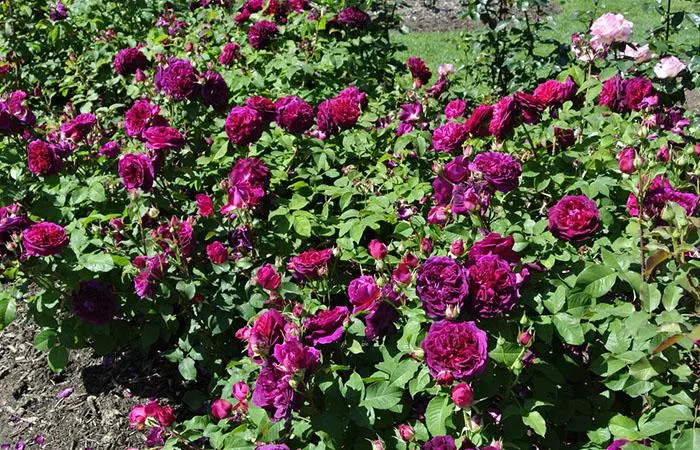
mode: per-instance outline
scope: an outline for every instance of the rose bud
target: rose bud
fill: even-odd
[[[244,381],[239,381],[232,386],[232,394],[237,400],[242,402],[246,400],[250,390],[248,385]]]
[[[473,391],[469,385],[465,383],[460,383],[452,388],[451,395],[454,404],[460,408],[465,409],[469,409],[473,403],[474,397]]]
[[[451,372],[447,371],[441,371],[436,375],[436,379],[437,383],[443,385],[447,385],[451,384],[454,380],[454,378]]]
[[[432,253],[433,249],[433,245],[431,239],[427,237],[426,237],[422,239],[420,244],[420,248],[422,252],[428,254]]]
[[[271,264],[266,264],[257,271],[256,278],[258,284],[265,289],[273,291],[278,289],[281,284],[281,277],[280,275]]]
[[[376,260],[380,260],[384,259],[387,255],[387,246],[383,243],[377,239],[373,239],[368,246],[368,250],[371,256]]]
[[[231,403],[226,400],[222,399],[216,399],[212,404],[211,409],[211,413],[213,417],[220,420],[226,418],[229,414],[232,407]]]
[[[523,346],[528,346],[531,344],[533,337],[529,332],[525,331],[518,336],[518,342]]]
[[[406,442],[410,442],[413,439],[414,435],[414,431],[412,427],[410,425],[406,424],[400,424],[397,428],[402,440]]]
[[[670,154],[669,149],[667,146],[663,146],[665,147],[660,148],[656,154],[656,159],[661,162],[668,162],[670,158]]]
[[[408,267],[412,268],[416,268],[418,266],[419,262],[418,258],[414,255],[412,253],[408,253],[403,257],[402,262],[405,263]]]
[[[461,256],[464,252],[464,244],[463,240],[459,239],[454,241],[451,245],[450,249],[450,253],[456,257],[457,257]]]

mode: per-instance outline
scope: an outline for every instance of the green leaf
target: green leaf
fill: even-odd
[[[624,439],[634,440],[639,438],[640,434],[637,430],[637,426],[635,421],[621,414],[618,414],[611,418],[608,424],[608,428],[615,439],[625,438]]]
[[[547,427],[544,419],[539,412],[535,411],[531,411],[528,415],[522,418],[523,423],[531,428],[539,435],[543,437],[545,436]]]
[[[489,357],[493,360],[504,365],[504,366],[511,367],[520,357],[523,351],[523,347],[519,345],[505,341],[502,344],[498,344],[494,349],[489,352]]]
[[[586,268],[578,275],[576,284],[584,289],[582,290],[595,298],[601,297],[611,290],[615,283],[617,276],[616,272],[612,269],[608,267],[600,265],[594,265]]]
[[[6,327],[15,319],[16,315],[16,302],[15,298],[11,297],[0,298],[0,331]]]
[[[693,429],[684,430],[673,446],[674,450],[697,450],[700,446],[700,428]]]
[[[693,421],[693,413],[688,407],[681,405],[674,405],[662,409],[650,420],[640,425],[640,431],[644,437],[650,437],[675,428],[677,422],[684,421]]]
[[[191,282],[179,281],[176,285],[176,289],[184,295],[187,300],[192,300],[196,293],[196,287],[195,283]]]
[[[65,347],[59,346],[51,349],[48,356],[48,360],[50,369],[55,372],[59,372],[65,368],[67,364],[68,360],[68,352]]]
[[[311,224],[307,216],[298,214],[294,216],[293,223],[293,227],[296,233],[303,237],[307,237],[311,236]]]
[[[665,287],[661,301],[664,307],[667,311],[674,310],[678,304],[683,295],[683,289],[679,285],[675,284],[670,284]]]
[[[558,287],[543,303],[546,308],[553,314],[558,313],[564,305],[566,300],[567,289],[564,285]]]
[[[97,253],[95,254],[85,254],[81,255],[80,260],[80,264],[88,270],[94,272],[108,272],[114,268],[114,262],[112,258],[109,254],[101,253]]]
[[[424,414],[426,425],[430,433],[434,436],[444,435],[447,434],[447,420],[451,417],[452,409],[449,405],[448,397],[444,396],[442,397],[434,397],[429,403]]]
[[[362,403],[365,407],[383,410],[384,409],[389,409],[397,405],[400,401],[403,393],[402,389],[396,387],[385,381],[382,381],[371,384],[366,390],[365,397]]]
[[[41,351],[47,352],[56,345],[58,344],[58,340],[57,335],[55,331],[51,329],[46,329],[36,334],[34,341],[35,348]]]
[[[559,313],[551,317],[552,321],[556,328],[559,334],[567,344],[574,345],[580,345],[584,343],[584,334],[579,320],[566,313]]]
[[[179,371],[185,380],[191,381],[196,379],[197,373],[194,360],[188,357],[180,362],[178,366]]]

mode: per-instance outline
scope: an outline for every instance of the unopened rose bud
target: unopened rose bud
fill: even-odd
[[[433,245],[431,239],[427,237],[426,237],[422,239],[420,244],[420,248],[423,253],[428,254],[432,253],[433,249]]]
[[[147,215],[151,218],[157,218],[159,215],[159,209],[155,207],[150,207],[147,213]]]
[[[450,253],[456,257],[457,257],[461,256],[464,252],[465,249],[463,240],[459,239],[456,239],[451,245],[450,249]]]
[[[456,305],[448,305],[445,309],[445,316],[447,320],[455,320],[459,317],[460,313],[460,308],[458,304],[454,304]]]
[[[368,245],[368,251],[372,257],[376,260],[382,260],[387,256],[388,252],[387,246],[383,243],[377,239],[373,239]]]
[[[473,391],[469,385],[465,383],[460,383],[452,388],[451,395],[452,400],[456,406],[462,409],[469,409],[473,403],[474,397]]]
[[[530,345],[532,341],[532,336],[529,332],[525,331],[518,336],[518,341],[522,346],[526,346],[526,347]]]
[[[414,431],[412,427],[410,425],[406,424],[400,424],[397,428],[400,436],[403,441],[405,442],[409,442],[413,439],[414,435]]]
[[[375,450],[384,450],[384,446],[382,441],[379,439],[372,441],[372,449]]]
[[[437,374],[436,379],[437,383],[443,385],[448,385],[453,383],[454,379],[454,378],[451,372],[447,371],[442,371]]]

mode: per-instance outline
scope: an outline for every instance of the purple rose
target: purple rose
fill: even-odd
[[[249,30],[248,35],[248,42],[254,49],[259,50],[265,48],[279,32],[278,28],[276,24],[267,20],[261,20],[253,25]]]
[[[0,135],[8,135],[19,134],[34,126],[36,122],[36,118],[29,108],[26,103],[27,93],[23,91],[18,90],[0,97]]]
[[[246,209],[254,207],[260,203],[266,192],[269,181],[269,169],[264,163],[256,158],[244,158],[237,161],[232,170],[229,176],[230,185],[228,199],[228,203],[220,211],[225,214],[233,211],[236,209]]]
[[[370,16],[365,12],[358,8],[353,6],[349,6],[342,9],[337,15],[335,19],[337,22],[342,24],[349,28],[363,29],[367,27],[370,22]]]
[[[111,321],[117,312],[118,308],[111,286],[103,283],[97,280],[91,280],[87,281],[81,281],[78,291],[72,293],[72,308],[74,315],[78,317],[85,322],[96,325],[100,325]]]
[[[489,255],[495,255],[512,264],[520,264],[520,256],[512,249],[515,242],[513,236],[508,236],[504,237],[497,233],[492,232],[482,239],[474,244],[470,249],[468,253],[468,260],[471,265],[484,256]]]
[[[432,439],[424,444],[422,448],[424,450],[457,450],[454,438],[450,436],[437,436]]]
[[[468,164],[468,160],[463,156],[457,156],[456,158],[446,164],[443,171],[443,175],[446,179],[452,183],[458,183],[464,180],[469,174]]]
[[[310,129],[314,122],[314,110],[312,106],[297,96],[289,96],[278,99],[275,104],[276,110],[276,121],[278,125],[293,134],[300,134]]]
[[[225,130],[227,135],[232,142],[237,145],[247,145],[256,142],[261,136],[264,130],[264,124],[261,116],[256,110],[247,106],[238,106],[233,108],[227,117],[225,124]]]
[[[476,182],[468,179],[466,182],[456,185],[453,190],[451,208],[452,212],[456,214],[465,215],[473,213],[483,215],[487,210],[489,205],[491,194],[490,188],[484,181]]]
[[[413,56],[408,58],[406,63],[408,68],[412,75],[417,86],[425,85],[429,81],[432,76],[432,74],[430,70],[422,59],[415,56]]]
[[[56,153],[55,148],[52,144],[39,140],[34,140],[28,145],[27,152],[27,157],[28,167],[31,172],[36,175],[48,176],[58,173],[61,167],[61,161]]]
[[[478,328],[474,322],[456,322],[443,320],[432,324],[425,339],[421,345],[425,353],[425,361],[433,377],[460,380],[467,380],[481,374],[485,368],[488,358],[487,337],[486,333]]]
[[[158,68],[155,77],[155,87],[157,91],[171,97],[176,100],[183,100],[191,97],[194,93],[197,82],[197,76],[194,68],[189,60],[170,58],[165,67],[161,66]]]
[[[485,152],[477,155],[469,166],[470,170],[481,172],[484,179],[496,189],[501,192],[507,192],[516,188],[519,186],[519,178],[522,172],[521,165],[511,156],[507,154],[498,152]]]
[[[503,98],[493,106],[493,112],[491,120],[489,124],[489,132],[499,141],[501,141],[508,137],[513,131],[518,122],[516,122],[518,115],[518,106],[517,101],[512,97],[508,96]]]
[[[465,132],[469,135],[476,137],[485,137],[490,134],[489,127],[493,114],[493,105],[479,105],[473,112],[464,124]]]
[[[349,319],[349,311],[346,307],[340,306],[332,309],[320,310],[313,316],[309,318],[304,322],[304,326],[306,333],[306,339],[314,345],[327,344],[337,341],[342,337],[345,325]]]
[[[311,249],[291,258],[287,265],[288,270],[293,271],[296,279],[311,280],[316,280],[326,275],[328,271],[328,262],[332,259],[333,253],[333,249],[327,249],[321,250]]]
[[[150,297],[155,295],[158,284],[163,278],[167,257],[163,254],[158,254],[151,257],[139,256],[134,259],[133,264],[141,270],[134,279],[134,286],[136,294],[141,298]]]
[[[460,148],[467,138],[463,125],[452,122],[449,122],[435,129],[432,136],[433,149],[437,151],[454,152]]]
[[[146,142],[145,147],[152,150],[158,150],[173,149],[177,150],[183,148],[186,142],[184,136],[175,128],[164,126],[155,126],[149,128],[143,132],[142,137]]]
[[[226,262],[228,258],[228,251],[222,243],[218,241],[214,241],[208,245],[206,249],[207,256],[212,263],[218,265],[222,264]]]
[[[249,226],[241,225],[229,231],[227,238],[230,248],[239,255],[243,253],[247,253],[253,249],[253,244],[251,238]]]
[[[14,235],[20,233],[30,226],[32,222],[21,210],[20,206],[16,203],[1,207],[0,208],[0,244],[4,244],[12,240]]]
[[[520,92],[515,92],[513,95],[518,110],[523,121],[528,124],[535,124],[540,121],[541,115],[546,106],[539,102],[538,98],[531,94]]]
[[[433,190],[433,196],[438,204],[439,205],[445,205],[449,204],[453,194],[454,185],[441,176],[437,176],[432,184]]]
[[[284,333],[284,328],[286,321],[278,311],[274,309],[269,309],[260,315],[256,320],[250,331],[247,350],[249,355],[256,364],[263,364],[274,349],[276,345],[283,341]]]
[[[139,48],[125,48],[118,51],[113,60],[113,66],[116,73],[120,75],[125,75],[134,74],[137,69],[145,69],[148,65],[148,60]]]
[[[119,161],[118,166],[118,172],[123,185],[129,190],[136,189],[141,189],[144,191],[150,191],[153,185],[154,177],[154,169],[150,158],[143,154],[136,154],[130,153],[122,156]]]
[[[517,287],[516,275],[511,271],[510,264],[496,255],[486,255],[481,257],[468,267],[468,281],[470,293],[469,309],[479,318],[489,318],[512,310],[519,295]]]
[[[70,121],[61,125],[61,135],[63,139],[69,139],[75,142],[79,142],[92,130],[96,123],[96,118],[94,114],[86,113],[84,114],[80,114]]]
[[[678,191],[673,188],[667,178],[658,175],[652,182],[646,195],[643,202],[644,208],[644,213],[651,218],[659,218],[663,209],[669,201],[676,203],[685,209],[687,215],[692,216],[696,210],[700,199],[696,194]],[[636,217],[639,213],[639,206],[637,202],[637,198],[632,194],[630,194],[627,205],[631,215]]]
[[[563,83],[556,80],[548,80],[538,85],[533,92],[534,98],[535,96],[540,104],[546,107],[555,107],[560,106],[565,102],[574,99],[577,87],[571,78],[567,78],[567,80]]]
[[[285,420],[290,417],[293,409],[299,402],[298,395],[293,388],[289,385],[292,377],[283,373],[270,364],[263,368],[256,382],[252,398],[253,404],[266,410],[272,417],[273,421]]]
[[[420,300],[427,316],[433,319],[454,319],[458,317],[469,288],[467,281],[467,270],[458,262],[448,257],[435,256],[428,258],[417,270],[416,293]]]
[[[30,226],[23,231],[22,238],[22,242],[25,252],[29,256],[50,256],[59,254],[68,242],[68,237],[64,228],[52,222],[40,222]]]
[[[143,132],[150,127],[161,126],[168,126],[167,120],[159,115],[160,110],[158,106],[152,104],[146,99],[141,99],[134,102],[131,108],[126,112],[124,122],[125,131],[128,136],[141,138]]]
[[[102,145],[98,153],[101,156],[105,156],[108,158],[114,158],[118,157],[121,151],[121,147],[118,141],[110,141]]]
[[[382,301],[378,302],[376,307],[365,317],[365,336],[368,341],[372,341],[395,332],[396,330],[395,322],[399,319],[400,315],[397,309],[401,302],[401,297],[395,292],[393,283],[387,283],[381,290]]]
[[[374,279],[372,276],[365,275],[351,281],[348,287],[348,296],[353,307],[353,315],[361,311],[371,311],[376,309],[377,303],[381,296],[381,292]]]
[[[566,196],[560,199],[549,211],[549,229],[554,235],[560,239],[570,241],[580,241],[590,238],[600,226],[598,209],[593,201],[584,195]]]
[[[246,99],[245,104],[248,107],[253,109],[257,111],[265,125],[268,125],[275,120],[276,116],[276,112],[275,103],[268,99],[264,97],[258,96],[253,96]]]
[[[624,173],[629,174],[634,173],[636,169],[635,168],[636,149],[633,147],[627,147],[618,154],[617,157],[620,171]]]
[[[465,114],[467,105],[465,101],[460,99],[456,99],[449,102],[445,108],[444,112],[447,119],[453,119],[461,117]]]
[[[623,84],[624,94],[624,105],[627,110],[632,111],[640,111],[644,106],[643,101],[654,94],[654,89],[650,80],[645,77],[636,77],[630,79],[624,80]]]
[[[237,43],[232,43],[230,42],[225,44],[218,59],[218,60],[221,65],[228,66],[232,64],[232,62],[241,58],[240,47]]]
[[[205,105],[211,106],[215,109],[220,109],[228,105],[229,95],[230,95],[228,86],[223,78],[219,73],[212,71],[207,71],[203,74],[202,81],[201,92],[202,100]]]
[[[260,445],[256,447],[256,450],[290,450],[288,446],[284,444],[266,444],[264,445]]]
[[[308,373],[314,370],[318,366],[320,359],[320,351],[312,347],[306,346],[296,339],[290,339],[283,343],[275,345],[274,349],[275,367],[283,373],[294,376],[298,373]]]
[[[616,75],[606,80],[603,84],[599,99],[599,105],[606,106],[613,111],[618,112],[623,112],[624,108],[624,94],[623,81],[619,74]]]

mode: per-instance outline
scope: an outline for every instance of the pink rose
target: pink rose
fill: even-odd
[[[218,241],[214,241],[208,245],[206,251],[208,257],[213,264],[219,265],[225,263],[228,258],[228,251],[222,243]]]
[[[229,414],[232,407],[231,403],[226,400],[222,399],[216,399],[212,404],[211,409],[211,413],[213,417],[219,420],[226,418]]]
[[[354,306],[353,313],[354,314],[364,310],[371,311],[377,307],[377,303],[381,296],[381,292],[373,277],[365,275],[351,281],[348,287],[348,294],[350,301]]]
[[[594,47],[597,45],[609,45],[615,42],[627,42],[632,34],[633,28],[633,23],[626,20],[622,14],[606,13],[594,21],[591,27],[590,32],[593,37],[591,42]]]
[[[387,249],[386,245],[377,239],[373,239],[368,246],[368,250],[371,256],[376,260],[380,260],[384,259],[387,255]]]
[[[281,283],[281,277],[280,275],[271,264],[266,264],[258,270],[256,275],[256,279],[259,285],[265,289],[272,291],[276,290],[280,287]]]
[[[645,44],[640,46],[636,44],[629,44],[625,46],[623,54],[627,57],[634,60],[637,64],[648,61],[651,57],[649,44]]]
[[[453,387],[451,392],[451,396],[454,403],[457,407],[464,409],[470,408],[473,402],[474,398],[474,394],[470,386],[466,383],[460,383]]]
[[[674,78],[681,72],[686,69],[686,64],[685,64],[675,56],[668,56],[661,59],[654,67],[654,72],[658,78],[663,79],[670,78]]]

